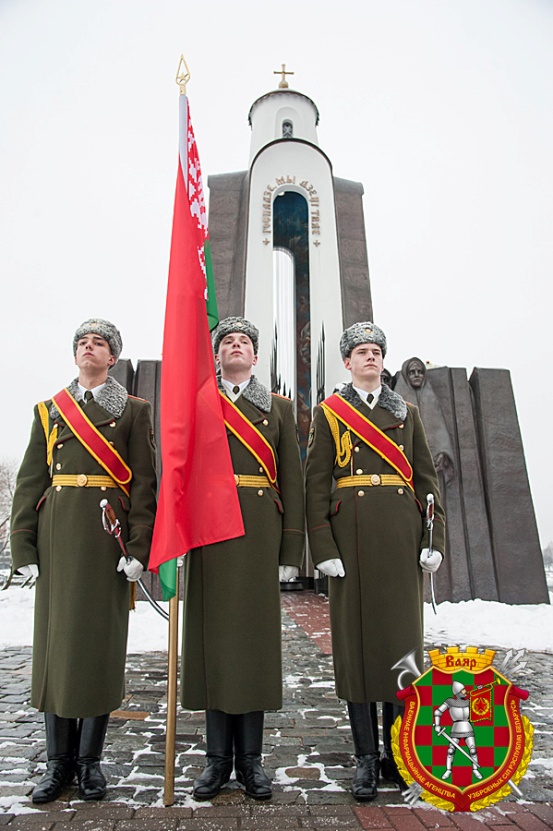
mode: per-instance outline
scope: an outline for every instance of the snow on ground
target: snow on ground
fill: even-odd
[[[436,644],[461,645],[469,644],[482,647],[499,647],[553,653],[553,606],[544,604],[532,605],[511,605],[479,600],[454,603],[446,602],[439,604],[436,616],[429,604],[425,604],[425,629],[426,639]],[[34,593],[32,589],[10,586],[7,590],[0,592],[0,647],[32,645]],[[167,648],[168,624],[145,602],[140,602],[130,616],[128,652],[133,653],[163,650]]]
[[[499,647],[553,653],[553,606],[545,604],[527,605],[513,605],[481,600],[473,600],[456,603],[444,602],[438,605],[436,616],[429,604],[425,604],[425,638],[438,644],[467,644],[484,647]]]

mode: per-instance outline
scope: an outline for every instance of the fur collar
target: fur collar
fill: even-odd
[[[256,407],[264,412],[268,413],[271,411],[272,403],[272,399],[270,391],[262,384],[257,379],[254,375],[252,375],[249,383],[245,388],[243,392],[243,396]]]
[[[389,411],[395,417],[404,422],[407,415],[407,406],[403,398],[397,393],[383,383],[377,405]],[[362,403],[362,400],[350,382],[339,391],[340,395],[353,406],[358,409]]]
[[[124,411],[128,400],[128,392],[116,379],[108,375],[105,385],[95,397],[96,403],[109,413],[114,418],[120,418]],[[79,393],[78,383],[78,379],[74,379],[67,388],[71,395],[76,398]],[[53,420],[59,419],[60,413],[52,402],[50,409],[50,415]]]
[[[249,382],[243,391],[242,396],[257,408],[266,413],[271,412],[272,403],[272,399],[270,391],[256,379],[255,375],[252,375]],[[219,387],[222,392],[226,391],[219,379]]]

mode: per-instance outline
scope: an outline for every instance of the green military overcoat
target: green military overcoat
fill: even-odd
[[[154,520],[156,479],[150,403],[128,396],[126,390],[110,376],[95,400],[86,404],[86,415],[115,448],[133,471],[129,497],[119,488],[52,486],[52,475],[106,475],[105,471],[76,438],[50,400],[45,403],[48,409],[48,433],[57,423],[59,432],[54,446],[51,467],[47,466],[47,450],[45,432],[36,406],[30,441],[19,472],[13,503],[11,538],[13,568],[34,563],[40,566],[36,589],[31,704],[39,710],[70,718],[103,715],[120,706],[123,697],[130,585],[123,572],[116,572],[120,551],[116,538],[103,531],[100,501],[106,497],[120,520],[128,553],[147,565]],[[74,395],[78,387],[74,381],[69,388]]]
[[[397,474],[390,464],[351,431],[352,455],[344,468],[337,464],[335,441],[322,407],[315,408],[306,464],[306,501],[310,551],[315,566],[328,559],[339,558],[343,561],[345,577],[329,578],[330,615],[337,696],[352,702],[396,701],[398,671],[390,668],[414,648],[418,667],[423,668],[423,573],[419,564],[419,553],[429,542],[422,508],[426,509],[426,495],[433,492],[435,500],[434,548],[444,553],[445,523],[439,497],[437,478],[418,410],[384,385],[377,406],[370,410],[349,383],[340,394],[403,450],[413,469],[414,493],[407,485],[348,487],[335,489],[335,481],[344,476]],[[338,422],[341,441],[346,428],[342,422]]]
[[[305,539],[303,481],[293,406],[290,400],[271,394],[254,378],[234,404],[258,429],[273,448],[278,470],[277,487],[239,487],[238,492],[246,536],[193,550],[184,557],[185,575],[181,694],[182,706],[191,709],[216,709],[233,714],[280,708],[282,704],[281,633],[279,565],[302,566]],[[264,474],[259,462],[231,432],[227,431],[233,467],[236,474],[259,476]]]

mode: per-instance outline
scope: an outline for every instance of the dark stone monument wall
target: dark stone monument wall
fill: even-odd
[[[437,600],[449,599],[456,602],[478,597],[487,600],[498,600],[491,544],[476,433],[471,391],[465,369],[442,367],[428,370],[428,382],[438,396],[455,453],[452,481],[442,487],[447,523],[447,555],[445,563],[436,576]]]
[[[507,370],[475,368],[469,382],[474,394],[477,431],[495,569],[497,577],[498,599],[502,602],[516,604],[549,602],[547,584],[516,409],[510,376]]]
[[[427,382],[438,396],[455,456],[453,460],[453,474],[451,480],[445,485],[442,478],[440,484],[442,503],[446,512],[446,557],[442,566],[435,576],[436,597],[438,602],[445,600],[458,601],[472,599],[468,549],[465,528],[465,519],[462,503],[462,492],[461,463],[458,443],[456,439],[456,417],[449,369],[445,367],[427,372]]]
[[[208,178],[208,184],[210,193],[209,216],[209,223],[213,271],[215,280],[218,308],[220,319],[231,316],[244,314],[245,300],[245,251],[247,231],[247,222],[248,186],[249,176],[247,172],[215,175]]]
[[[342,316],[344,328],[360,320],[373,320],[373,312],[370,287],[366,237],[362,199],[364,191],[362,184],[334,177],[335,205],[339,252],[342,299]]]
[[[471,597],[487,600],[498,600],[498,595],[492,553],[491,541],[486,507],[483,481],[477,441],[472,395],[465,369],[451,368],[450,373],[450,382],[454,409],[457,440],[459,451],[459,489],[461,497],[470,582]]]

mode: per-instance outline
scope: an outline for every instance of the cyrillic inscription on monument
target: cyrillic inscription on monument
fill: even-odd
[[[310,229],[312,235],[320,236],[320,221],[319,198],[317,191],[312,183],[306,180],[303,180],[297,183],[296,176],[285,175],[281,177],[275,177],[274,184],[268,184],[263,192],[262,201],[262,234],[270,234],[272,229],[272,204],[274,191],[283,186],[288,185],[295,185],[297,190],[301,189],[306,192],[306,199],[309,205]]]

